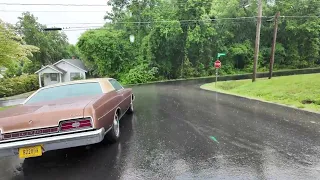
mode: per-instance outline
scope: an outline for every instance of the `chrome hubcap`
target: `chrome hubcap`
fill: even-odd
[[[116,136],[119,136],[119,130],[120,132],[119,128],[119,124],[118,115],[115,115],[113,124],[114,128],[114,131]]]
[[[130,107],[132,112],[133,110],[133,103],[131,101],[131,106]]]

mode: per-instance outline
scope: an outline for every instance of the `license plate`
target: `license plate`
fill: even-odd
[[[22,158],[26,158],[35,157],[42,156],[42,146],[40,145],[36,146],[30,147],[19,148],[19,157]]]

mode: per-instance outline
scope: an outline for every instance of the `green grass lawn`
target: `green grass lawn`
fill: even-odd
[[[6,106],[4,107],[0,107],[0,111],[13,107],[15,106]]]
[[[30,92],[25,93],[21,94],[20,94],[13,96],[8,97],[0,98],[0,100],[10,100],[21,99],[29,97],[29,96],[35,92],[36,91],[32,91]]]
[[[266,78],[258,79],[254,84],[249,80],[227,81],[217,83],[217,88],[215,88],[215,83],[211,83],[202,85],[201,88],[211,90],[232,94],[253,98],[278,103],[318,112],[320,111],[320,74],[309,74],[305,75],[295,75],[291,76],[275,77],[270,80]]]

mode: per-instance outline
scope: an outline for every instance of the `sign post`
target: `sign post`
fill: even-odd
[[[221,64],[220,59],[221,56],[226,56],[226,53],[218,53],[217,55],[217,59],[214,64],[214,66],[216,70],[216,76],[215,87],[216,87],[218,79],[218,69],[221,68]],[[211,62],[212,62],[214,61],[209,62],[211,63],[210,64],[211,67],[212,63]]]
[[[221,68],[221,62],[218,60],[216,60],[214,65],[216,70],[216,75],[215,88],[217,86],[218,76],[218,69]]]
[[[218,78],[218,68],[216,68],[216,74],[215,87],[216,89]]]

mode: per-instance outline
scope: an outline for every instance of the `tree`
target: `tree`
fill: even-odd
[[[70,44],[67,46],[67,51],[69,55],[69,56],[77,58],[80,58],[80,53],[77,47],[77,46]]]
[[[123,31],[115,31],[111,29],[103,28],[98,30],[93,30],[85,32],[79,39],[77,45],[86,62],[93,70],[93,75],[115,77],[115,78],[119,77],[121,72],[126,72],[133,66],[134,60],[132,53],[134,50],[131,46],[129,40]]]
[[[238,72],[252,72],[256,19],[257,4],[249,0],[231,0],[227,1],[215,0],[129,0],[111,0],[107,2],[113,10],[104,17],[110,21],[105,24],[105,28],[97,30],[90,30],[82,35],[77,45],[81,55],[93,68],[96,75],[118,77],[125,82],[129,82],[131,78],[135,82],[141,82],[159,79],[171,79],[198,76],[213,75],[214,71],[210,64],[219,52],[224,52],[228,55],[221,59],[223,66],[220,72],[227,74],[232,74]],[[283,0],[272,3],[264,2],[263,17],[262,21],[259,63],[260,70],[265,70],[269,66],[270,50],[272,39],[273,25],[271,17],[279,10],[283,16],[279,20],[278,42],[276,46],[275,63],[275,68],[299,68],[320,66],[319,56],[320,50],[320,22],[319,15],[320,5],[317,0],[302,1],[290,0]],[[130,44],[129,39],[130,34],[135,36],[135,42]]]
[[[34,46],[28,45],[23,41],[21,37],[15,34],[11,26],[4,23],[0,20],[0,66],[9,67],[7,68],[15,66],[14,64],[18,63],[22,61],[29,61],[29,57],[32,57],[34,52],[36,52],[40,49]]]
[[[28,68],[29,73],[33,73],[43,65],[47,65],[49,63],[53,63],[61,59],[66,58],[71,58],[72,55],[68,52],[68,47],[69,45],[67,37],[63,32],[56,31],[44,32],[43,29],[47,27],[43,25],[38,22],[36,17],[28,12],[24,12],[26,13],[22,13],[22,16],[18,18],[19,20],[16,25],[16,30],[25,42],[28,44],[36,46],[40,48],[39,52],[34,54],[34,55],[31,59],[34,64],[33,68]]]

